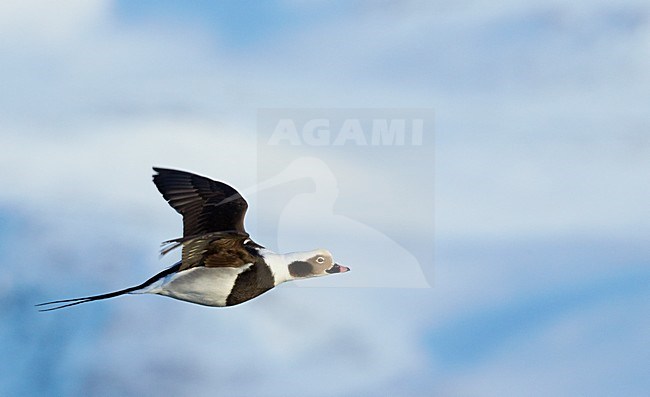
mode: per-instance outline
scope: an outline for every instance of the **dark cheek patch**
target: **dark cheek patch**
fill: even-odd
[[[312,266],[309,262],[301,261],[296,261],[289,264],[288,268],[291,276],[296,277],[304,277],[312,274]]]

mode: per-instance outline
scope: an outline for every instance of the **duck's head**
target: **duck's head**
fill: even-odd
[[[312,251],[295,253],[290,256],[290,261],[288,265],[288,270],[292,279],[299,279],[323,276],[331,274],[348,272],[350,268],[335,263],[330,252],[322,249]]]

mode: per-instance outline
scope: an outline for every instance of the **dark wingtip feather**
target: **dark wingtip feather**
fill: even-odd
[[[183,216],[183,233],[185,237],[221,231],[236,230],[244,233],[244,219],[248,204],[238,191],[231,186],[191,172],[156,167],[152,167],[155,172],[152,179],[155,186],[172,208]]]

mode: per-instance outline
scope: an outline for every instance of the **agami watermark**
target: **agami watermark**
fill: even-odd
[[[388,119],[384,118],[364,120],[358,118],[340,119],[319,118],[311,119],[300,122],[293,118],[283,118],[278,120],[268,140],[267,145],[276,145],[287,144],[296,146],[300,145],[321,146],[331,145],[335,146],[352,145],[363,146],[422,145],[423,141],[424,119],[419,118],[411,119]]]

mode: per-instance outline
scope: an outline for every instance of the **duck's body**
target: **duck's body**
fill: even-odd
[[[249,264],[238,268],[223,267],[218,268],[197,267],[181,272],[168,275],[140,292],[157,294],[207,306],[215,306],[219,307],[235,305],[251,299],[261,294],[276,286],[268,268],[253,264]],[[255,279],[265,272],[267,277],[261,280],[257,280],[254,284],[242,286],[242,282],[236,280],[244,280]]]
[[[159,273],[140,285],[101,295],[47,302],[36,306],[62,304],[42,310],[48,311],[91,301],[109,298],[129,293],[134,294],[146,293],[157,294],[207,306],[232,306],[252,299],[286,281],[348,271],[349,269],[334,263],[331,254],[325,249],[287,254],[277,254],[252,241],[244,229],[244,219],[247,203],[237,191],[226,184],[186,172],[167,169],[153,168],[157,172],[153,179],[158,189],[173,208],[183,216],[184,230],[183,237],[165,243],[169,245],[161,252],[165,254],[182,245],[182,260],[173,266]]]

